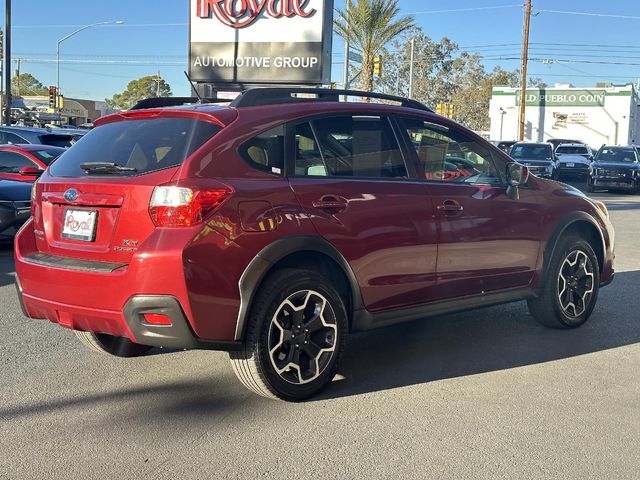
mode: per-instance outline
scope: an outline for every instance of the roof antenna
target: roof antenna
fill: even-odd
[[[195,84],[191,79],[189,75],[185,70],[184,73],[189,82],[191,86],[193,91],[198,99],[198,103],[203,103],[203,99],[202,98],[198,92]]]

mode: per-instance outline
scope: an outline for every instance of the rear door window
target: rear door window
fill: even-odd
[[[296,152],[295,171],[296,175],[343,177],[378,178],[407,178],[407,170],[395,136],[387,118],[376,116],[338,116],[314,120],[309,124],[299,125],[296,129]]]
[[[81,168],[81,164],[88,162],[106,162],[135,169],[134,171],[118,173],[118,175],[138,175],[180,165],[194,152],[207,141],[220,131],[220,127],[215,124],[190,118],[155,118],[118,121],[100,126],[87,133],[83,139],[63,154],[50,168],[51,175],[62,177],[75,177],[88,175],[86,171]]]

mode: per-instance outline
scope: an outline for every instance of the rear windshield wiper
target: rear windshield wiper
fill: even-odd
[[[88,174],[109,174],[114,173],[133,172],[137,172],[137,169],[132,167],[127,167],[116,164],[112,162],[86,162],[81,164],[80,163],[80,168]]]

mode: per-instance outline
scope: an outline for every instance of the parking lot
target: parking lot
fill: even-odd
[[[201,351],[182,352],[154,350],[150,356],[133,359],[109,358],[87,350],[66,330],[44,321],[27,320],[21,315],[13,285],[13,261],[10,246],[0,246],[0,354],[2,373],[0,387],[0,479],[47,478],[370,478],[637,478],[640,465],[640,243],[640,196],[601,193],[594,196],[606,202],[616,231],[616,278],[612,285],[602,290],[593,317],[580,329],[568,331],[547,330],[533,321],[523,302],[426,320],[352,336],[338,378],[315,400],[298,404],[271,401],[253,395],[237,382],[225,353]]]

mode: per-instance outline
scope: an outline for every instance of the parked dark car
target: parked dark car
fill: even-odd
[[[40,144],[59,147],[69,147],[85,135],[86,131],[78,129],[79,130],[54,129],[29,127],[9,126],[0,126],[0,144]]]
[[[474,133],[411,99],[376,94],[326,89],[265,88],[247,90],[227,106],[204,104],[168,107],[188,99],[146,99],[132,111],[102,117],[85,137],[56,160],[35,183],[33,214],[15,240],[16,287],[26,316],[45,319],[75,330],[79,339],[94,350],[117,356],[142,355],[153,347],[227,349],[237,378],[251,391],[267,397],[301,401],[328,385],[337,371],[347,334],[487,305],[526,300],[535,320],[558,329],[582,326],[594,309],[599,288],[613,281],[613,229],[605,206],[572,187],[530,175],[527,169]],[[382,99],[391,104],[338,101],[342,95]]]
[[[591,166],[588,184],[588,188],[590,192],[597,190],[620,189],[631,191],[633,193],[640,193],[640,156],[636,146],[603,146],[597,153],[594,161]]]
[[[513,140],[515,141],[498,141],[496,144],[497,148],[508,154],[509,154],[512,147],[517,141]]]
[[[0,179],[5,179],[28,182],[34,182],[48,166],[52,162],[59,156],[67,150],[64,148],[33,144],[28,144],[24,145],[0,145]]]
[[[12,238],[23,223],[30,217],[31,211],[31,195],[32,185],[28,183],[9,180],[0,179],[0,240],[4,240]]]
[[[538,143],[520,142],[511,147],[510,156],[519,163],[528,167],[530,172],[540,177],[556,179],[558,178],[556,167],[556,157],[553,151],[552,145],[548,143]]]

